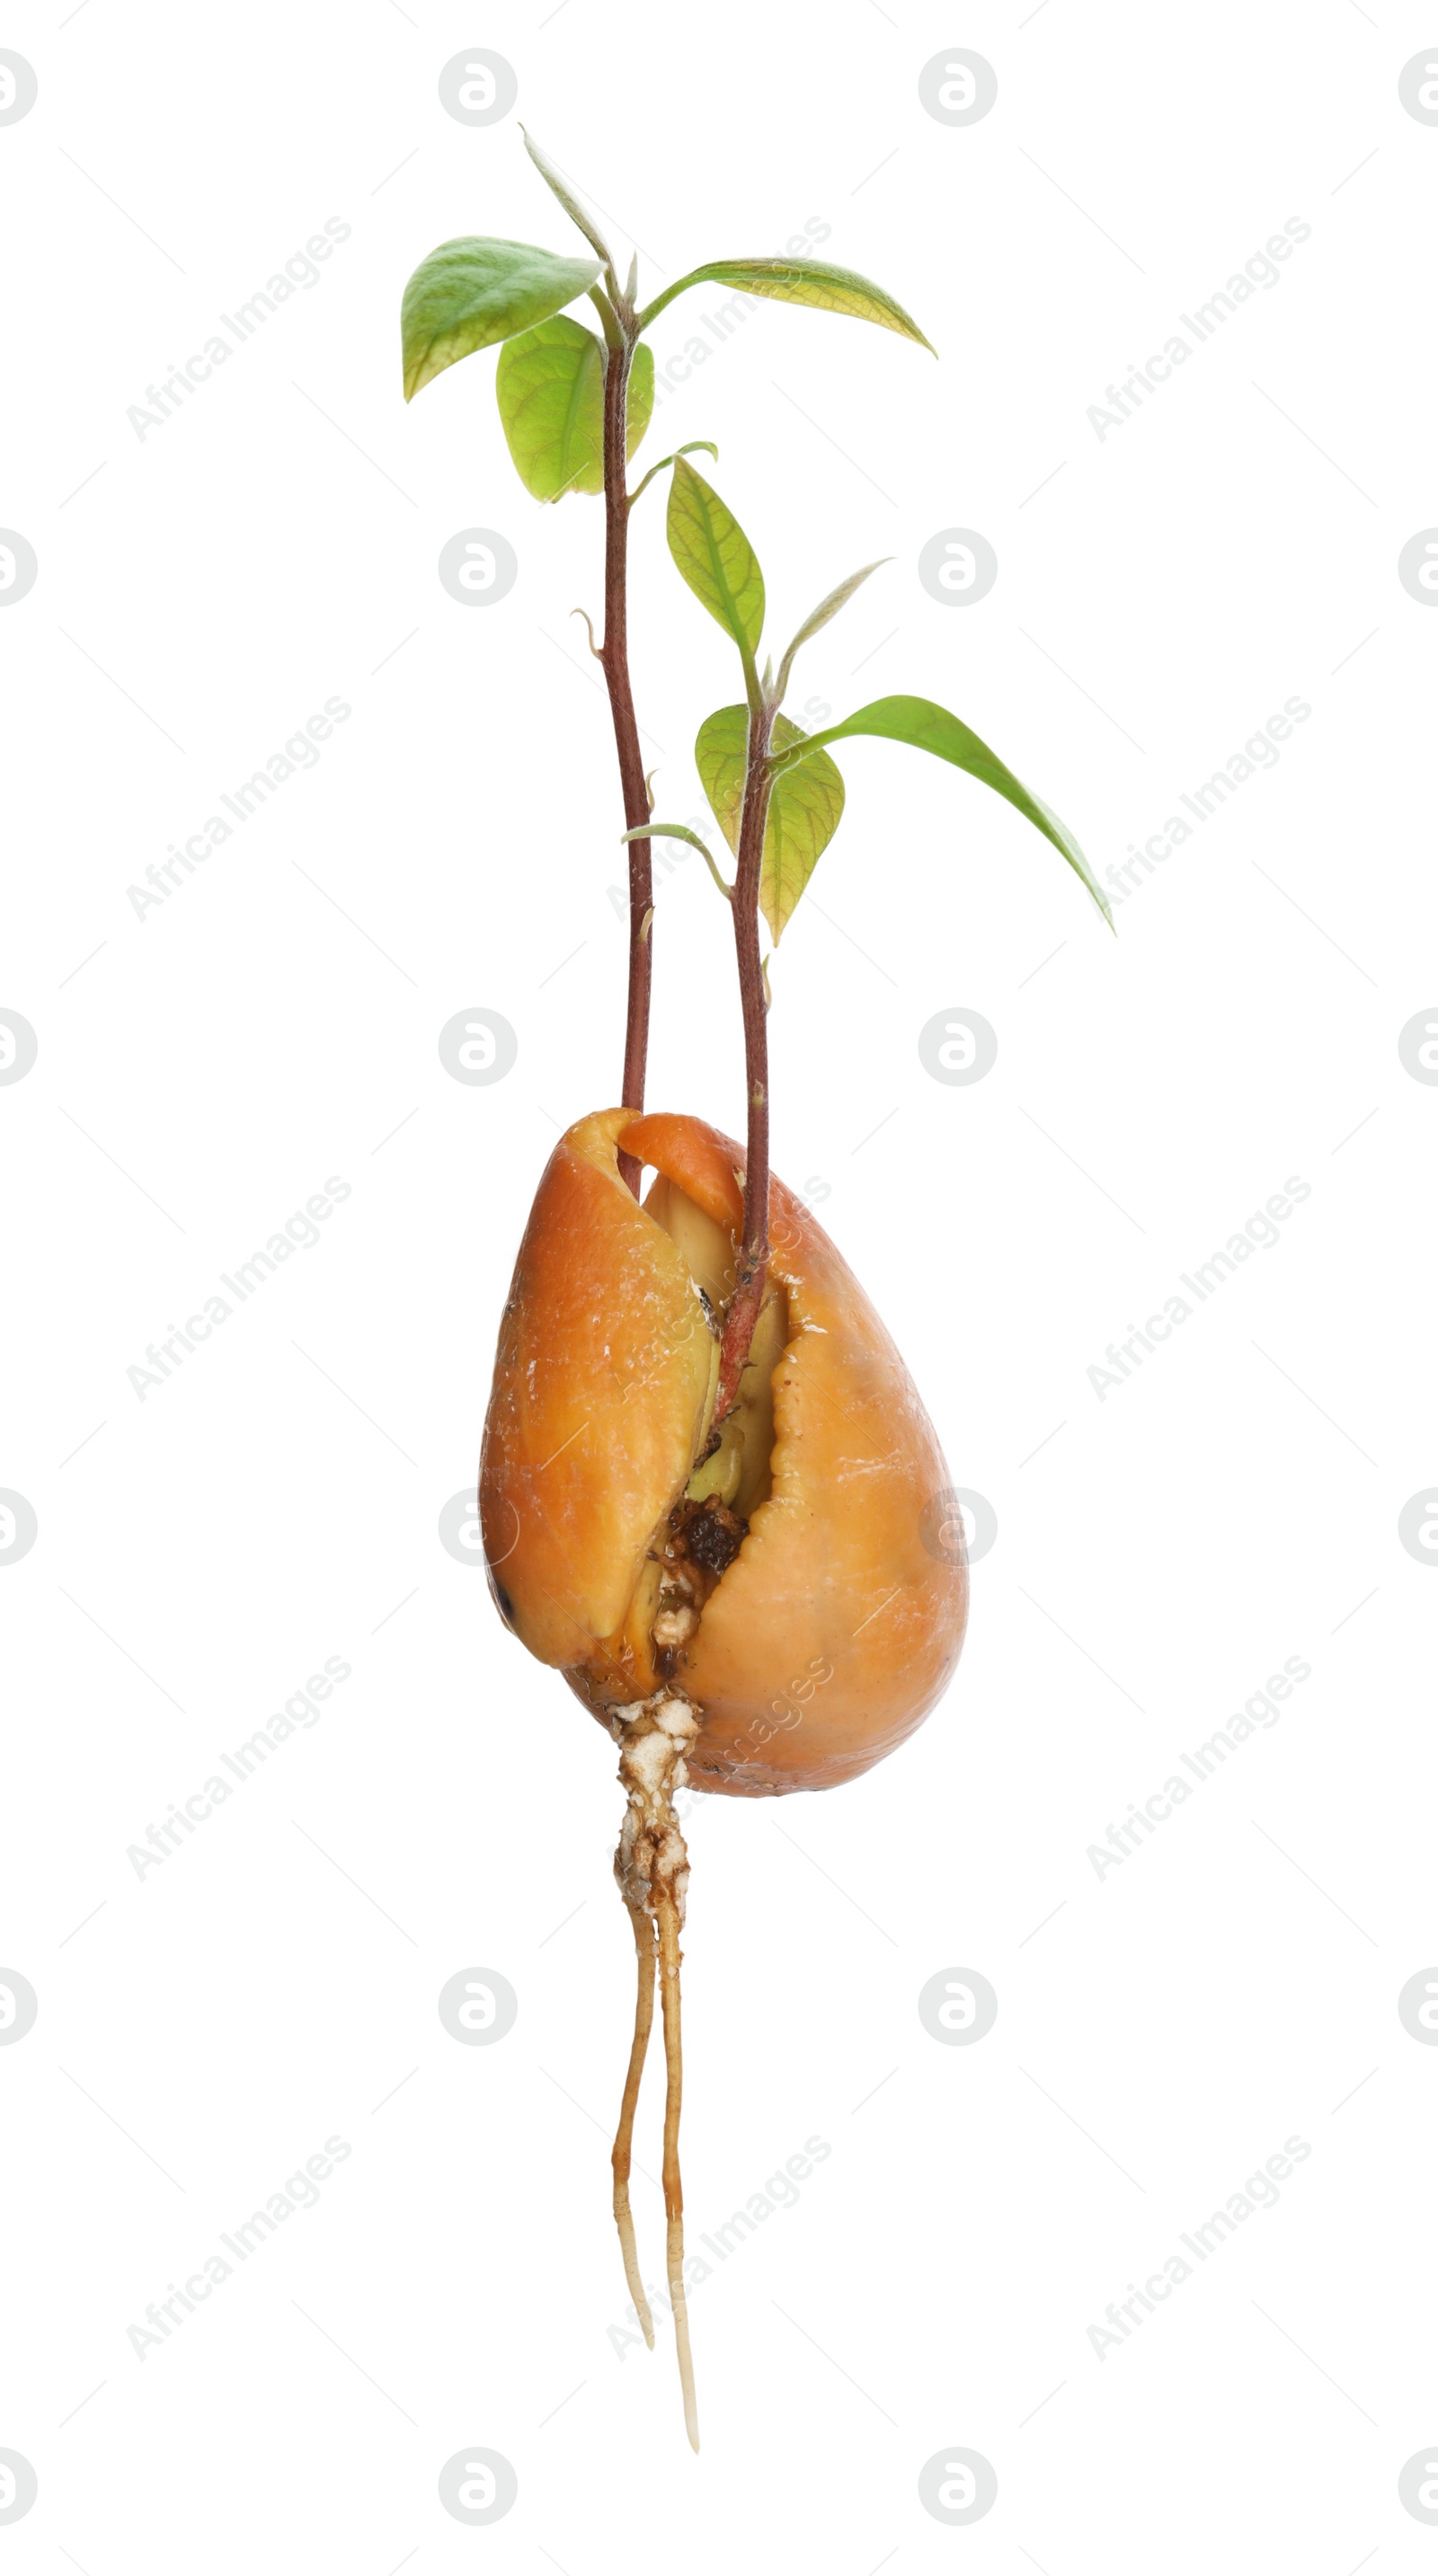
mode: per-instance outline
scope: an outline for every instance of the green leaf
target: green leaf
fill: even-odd
[[[589,241],[607,270],[614,276],[612,254],[588,210],[554,163],[521,124],[526,150],[542,176],[570,218]]]
[[[837,828],[844,809],[845,789],[837,766],[820,750],[804,756],[811,739],[780,713],[775,719],[771,740],[781,756],[793,752],[797,765],[775,774],[766,821],[759,900],[776,947],[822,853]],[[700,728],[694,755],[701,784],[732,852],[737,853],[747,760],[749,710],[741,705],[717,710]]]
[[[701,785],[730,850],[737,856],[741,812],[746,771],[749,709],[742,705],[719,709],[704,721],[696,738],[694,756]]]
[[[807,747],[779,746],[776,776],[786,777],[790,763],[807,761],[816,746],[867,734],[920,748],[967,772],[1005,798],[1051,842],[1079,877],[1112,928],[1112,911],[1078,843],[1053,811],[1030,793],[987,745],[960,720],[933,702],[913,696],[894,696],[869,704],[838,724],[827,727],[807,738]]]
[[[488,238],[464,237],[442,244],[416,269],[405,288],[402,305],[403,392],[407,401],[451,364],[485,346],[514,337],[555,314],[588,290],[600,271],[598,260],[563,258],[536,247]]]
[[[882,558],[856,572],[833,590],[815,609],[796,632],[782,659],[778,676],[776,695],[781,702],[786,692],[793,662],[801,646],[828,623],[842,608],[871,574],[892,558]]]
[[[507,343],[499,354],[495,393],[510,454],[526,489],[539,501],[553,502],[571,490],[596,496],[603,490],[603,391],[606,353],[594,332],[567,316],[555,316]],[[627,443],[631,457],[648,427],[653,405],[654,375],[652,352],[643,346],[636,352],[630,380]]]
[[[714,443],[706,439],[685,443],[678,451],[660,460],[648,470],[642,480],[629,497],[630,508],[634,505],[658,474],[676,462],[676,458],[702,450],[711,454],[717,461],[718,451]]]
[[[757,699],[758,685],[754,659],[763,624],[765,600],[763,577],[749,541],[719,496],[683,458],[675,460],[667,517],[668,542],[677,567],[697,597],[734,640],[743,660],[751,703]]]
[[[932,350],[932,345],[910,316],[886,291],[854,272],[824,262],[807,259],[761,258],[710,262],[689,273],[655,299],[638,318],[641,332],[682,292],[703,282],[716,282],[751,294],[866,320],[881,325]]]

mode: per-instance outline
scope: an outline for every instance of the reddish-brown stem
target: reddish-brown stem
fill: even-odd
[[[746,775],[732,904],[745,1045],[747,1113],[744,1237],[721,1344],[719,1377],[713,1419],[720,1423],[735,1400],[763,1298],[768,1263],[769,1107],[766,1001],[760,952],[758,903],[764,839],[772,781],[767,762],[775,710],[762,705],[750,714]]]
[[[619,320],[623,346],[607,348],[604,394],[604,488],[606,527],[603,646],[599,656],[607,684],[620,771],[626,827],[631,830],[649,821],[649,806],[628,664],[627,639],[627,393],[634,346],[627,311]],[[626,1033],[621,1102],[637,1114],[644,1106],[652,966],[652,871],[650,842],[629,843],[630,923]],[[620,1156],[620,1172],[637,1196],[640,1167],[631,1156]]]

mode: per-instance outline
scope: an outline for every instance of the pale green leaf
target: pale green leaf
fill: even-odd
[[[732,888],[724,878],[705,841],[689,827],[652,822],[647,825],[628,830],[620,837],[624,844],[657,837],[679,840],[698,850],[704,858],[716,885],[726,899],[732,899]]]
[[[810,739],[781,714],[775,717],[771,742],[780,756],[793,751],[799,765],[775,773],[767,815],[761,870],[759,903],[777,946],[821,854],[833,836],[843,813],[845,791],[839,770],[822,750],[804,758],[800,748]],[[719,709],[701,725],[694,752],[699,779],[731,850],[737,854],[746,773],[749,713],[743,705]]]
[[[703,790],[731,852],[737,856],[741,812],[746,771],[749,709],[742,705],[719,709],[702,723],[695,744],[695,764]]]
[[[1079,877],[1112,928],[1111,908],[1079,845],[1062,821],[1023,785],[989,747],[959,719],[933,702],[910,696],[894,696],[869,704],[838,724],[824,728],[808,738],[808,748],[778,745],[777,776],[787,776],[790,763],[807,761],[814,747],[864,734],[892,740],[924,750],[964,770],[1005,798],[1049,840]]]
[[[660,460],[649,469],[629,497],[631,508],[653,480],[679,457],[702,450],[711,454],[717,461],[718,451],[714,443],[707,440],[697,440],[684,444],[679,450]]]
[[[612,276],[613,272],[612,255],[591,214],[559,169],[521,123],[526,148],[536,167],[570,218],[589,241]]]
[[[442,244],[415,270],[405,289],[402,304],[403,381],[406,402],[451,364],[481,348],[518,335],[563,309],[587,291],[599,273],[599,261],[561,257],[533,246],[480,237],[464,237]]]
[[[573,491],[597,496],[603,490],[603,397],[605,351],[596,334],[568,316],[555,316],[507,343],[501,351],[496,372],[496,395],[510,455],[527,490],[538,500],[552,502]],[[627,437],[631,457],[647,429],[653,406],[654,376],[652,352],[642,346],[635,354],[629,389]]]
[[[866,320],[881,325],[932,350],[930,342],[905,310],[884,290],[856,273],[820,260],[772,258],[715,261],[695,269],[658,296],[638,318],[642,331],[682,292],[701,283],[714,282],[751,294]]]
[[[833,619],[869,576],[891,558],[882,558],[856,572],[827,595],[799,628],[786,650],[780,665],[776,695],[781,702],[786,692],[793,662],[801,646]]]
[[[667,517],[668,542],[676,564],[695,595],[738,645],[752,697],[758,693],[754,657],[763,626],[765,595],[762,573],[749,541],[725,504],[697,472],[681,457],[675,461]]]

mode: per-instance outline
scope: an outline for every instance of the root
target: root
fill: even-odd
[[[653,2016],[653,1977],[656,1941],[667,2076],[662,2174],[667,2226],[666,2271],[673,2314],[686,2425],[692,2448],[699,2450],[697,2410],[683,2273],[682,2188],[678,2149],[682,2094],[680,1943],[689,1875],[687,1851],[672,1804],[673,1791],[685,1783],[684,1749],[699,1732],[699,1717],[681,1696],[662,1691],[636,1707],[612,1713],[611,1730],[621,1749],[619,1776],[629,1798],[615,1859],[615,1874],[633,1922],[639,1958],[639,1982],[634,2039],[613,2155],[616,2217],[631,2295],[652,2346],[652,2322],[640,2282],[627,2191],[634,2110]]]
[[[628,1905],[635,1936],[638,1971],[634,2031],[619,2120],[612,2153],[614,2215],[619,2236],[626,2279],[648,2348],[655,2348],[652,2316],[640,2273],[629,2196],[633,2128],[640,2085],[653,2020],[655,1956],[654,1927],[642,1907]]]
[[[656,1906],[659,1936],[659,1967],[666,2062],[666,2096],[662,2174],[667,2226],[666,2254],[668,2283],[675,2324],[677,2352],[688,2437],[696,2454],[699,2449],[697,2409],[683,2272],[683,2199],[678,2147],[682,2096],[682,2056],[679,1921],[677,1906],[667,1895],[659,1895]]]

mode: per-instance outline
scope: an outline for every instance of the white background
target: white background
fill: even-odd
[[[14,2570],[622,2568],[1028,2569],[1429,2568],[1438,2540],[1399,2504],[1399,2468],[1438,2433],[1431,2359],[1436,2057],[1399,2026],[1397,1990],[1434,1959],[1431,1572],[1398,1544],[1398,1512],[1433,1471],[1434,1092],[1403,1071],[1396,1036],[1437,986],[1428,749],[1438,623],[1397,581],[1399,547],[1436,519],[1430,331],[1436,131],[1403,112],[1397,76],[1434,27],[1403,0],[1167,11],[1121,4],[643,7],[56,6],[7,14],[40,96],[1,137],[10,386],[0,518],[36,548],[38,582],[0,618],[9,820],[4,991],[39,1033],[35,1070],[3,1092],[10,1390],[0,1481],[33,1503],[39,1540],[1,1576],[9,1645],[0,1954],[40,1995],[35,2029],[0,2055],[9,2208],[0,2440],[35,2464],[39,2501],[0,2541]],[[647,290],[705,258],[780,248],[809,218],[919,316],[940,358],[860,324],[759,307],[665,401],[645,455],[701,435],[766,568],[776,642],[856,563],[895,558],[801,661],[794,711],[910,688],[953,705],[1114,865],[1293,696],[1311,718],[1103,927],[1069,871],[1004,805],[952,771],[872,742],[847,748],[848,815],[775,964],[774,1164],[812,1196],[905,1350],[960,1483],[998,1512],[957,1684],[916,1740],[857,1786],[814,1802],[699,1801],[690,1822],[685,2185],[694,2242],[817,2135],[832,2153],[691,2303],[705,2449],[685,2445],[671,2347],[626,2352],[606,2153],[627,2044],[633,1952],[610,1876],[614,1753],[437,1540],[440,1508],[472,1478],[497,1321],[526,1207],[558,1128],[617,1090],[624,958],[613,746],[573,605],[599,610],[599,505],[530,503],[504,452],[486,353],[401,404],[399,293],[435,242],[471,230],[579,248],[521,149],[520,114],[641,252]],[[727,923],[696,857],[662,882],[650,1099],[736,1126],[743,1097]],[[656,491],[634,519],[633,666],[661,808],[694,815],[693,731],[736,688],[726,645],[672,571]],[[319,761],[142,920],[126,892],[333,694],[353,709]],[[353,2151],[309,2208],[143,2360],[125,2331],[333,2135]],[[333,1655],[353,1676],[252,1782],[141,1882],[125,1852]],[[1143,1848],[1100,1880],[1085,1851],[1292,1656],[1312,1677]],[[126,1371],[334,1174],[352,1195],[275,1277],[142,1403]],[[1104,2359],[1086,2332],[1293,2135],[1312,2148],[1280,2196]],[[351,238],[175,416],[140,440],[126,412],[332,216]],[[1100,1402],[1086,1371],[1294,1174],[1312,1195],[1159,1352]],[[1122,428],[1099,440],[1087,411],[1293,216],[1312,236]],[[460,2048],[436,2017],[442,1982],[476,1963],[510,1979],[520,2016],[501,2045]],[[915,2011],[924,1981],[958,1963],[993,1982],[999,2020],[974,2048],[937,2046]],[[981,604],[942,606],[917,581],[919,547],[954,524],[988,535],[1000,578]],[[478,42],[514,65],[517,115],[474,131],[441,108],[440,67]],[[481,613],[439,587],[439,547],[472,524],[509,536],[519,580]],[[438,2470],[476,2442],[515,2464],[518,2504],[483,2531],[445,2514]],[[999,1032],[988,1079],[944,1088],[919,1063],[921,1024],[967,1004]],[[923,2510],[919,2469],[957,2443],[994,2463],[998,2504],[962,2531]],[[439,1063],[439,1027],[476,1004],[514,1023],[514,1073],[465,1089]],[[918,73],[956,43],[995,66],[997,106],[959,131],[924,112]],[[699,293],[655,326],[663,364],[716,301]],[[660,2277],[661,2205],[648,2180],[635,2197],[650,2278]],[[659,2093],[648,2091],[638,2153],[657,2172]]]

